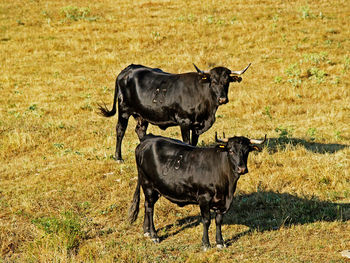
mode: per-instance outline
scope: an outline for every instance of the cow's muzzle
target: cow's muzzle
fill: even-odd
[[[245,167],[238,167],[237,169],[237,173],[240,175],[242,175],[248,173],[248,169]]]
[[[220,105],[228,103],[228,99],[223,97],[222,97],[220,98],[219,99],[219,103]]]

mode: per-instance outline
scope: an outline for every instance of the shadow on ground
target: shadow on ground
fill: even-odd
[[[350,220],[350,203],[336,203],[321,201],[315,197],[307,198],[303,198],[286,193],[267,192],[262,191],[246,195],[240,195],[236,197],[230,209],[224,216],[224,224],[233,225],[244,225],[249,227],[249,230],[238,234],[225,241],[228,245],[243,236],[253,231],[260,231],[260,232],[277,230],[281,227],[288,227],[292,225],[304,224],[308,224],[320,221],[330,222],[337,221],[346,221]],[[175,235],[188,228],[201,224],[201,218],[199,214],[198,216],[192,216],[181,219],[160,229],[159,233],[167,233],[160,236],[162,240]],[[213,220],[211,227],[215,227],[215,223]]]
[[[308,141],[304,139],[297,138],[283,137],[277,138],[267,138],[267,141],[265,142],[265,146],[270,153],[274,153],[278,151],[286,149],[286,147],[291,146],[296,146],[301,145],[307,150],[311,152],[322,154],[330,153],[334,153],[341,150],[346,148],[350,148],[350,145],[339,144],[333,143],[328,144],[315,142],[313,141]],[[214,147],[216,144],[212,142],[208,143],[202,142],[197,146],[202,147]]]
[[[276,151],[285,149],[288,145],[296,146],[299,145],[303,146],[305,149],[311,152],[323,154],[330,153],[334,153],[350,146],[346,145],[340,144],[326,144],[309,141],[303,139],[295,138],[279,137],[281,138],[269,138],[266,144],[266,146],[269,152],[276,152]]]

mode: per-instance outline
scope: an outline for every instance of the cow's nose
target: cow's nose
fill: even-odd
[[[237,172],[241,175],[247,173],[247,168],[245,167],[238,167]]]
[[[221,98],[219,98],[219,104],[226,104],[228,101],[228,99],[223,97]]]

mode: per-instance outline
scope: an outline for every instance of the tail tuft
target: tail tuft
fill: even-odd
[[[103,101],[103,105],[98,104],[99,114],[105,117],[110,117],[115,115],[117,110],[116,109],[117,98],[119,90],[118,83],[118,79],[117,77],[115,84],[115,88],[113,104],[112,110],[108,110],[108,108],[104,102]]]
[[[139,211],[140,197],[140,184],[139,180],[138,180],[136,188],[134,193],[133,200],[128,212],[128,217],[130,224],[134,223],[136,220],[138,216]]]
[[[103,104],[105,105],[102,105],[98,104],[99,114],[105,117],[110,117],[115,115],[116,111],[115,107],[114,106],[112,110],[108,110],[108,108],[104,102]]]

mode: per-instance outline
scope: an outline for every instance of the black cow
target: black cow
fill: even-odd
[[[123,137],[128,124],[128,120],[131,115],[137,120],[137,125],[135,130],[140,140],[145,135],[149,123],[159,126],[162,130],[172,126],[180,125],[183,142],[190,143],[190,132],[192,131],[191,145],[196,145],[198,141],[198,137],[212,126],[215,120],[215,114],[219,105],[224,104],[228,102],[228,90],[230,82],[236,81],[240,82],[241,78],[235,75],[241,75],[246,71],[250,64],[243,71],[232,71],[223,67],[217,67],[212,69],[208,72],[201,71],[195,66],[198,72],[194,72],[182,74],[172,74],[164,72],[157,68],[151,68],[140,65],[133,65],[133,64],[121,71],[116,80],[113,107],[109,112],[108,107],[99,105],[99,109],[101,114],[106,117],[110,117],[116,114],[116,104],[118,99],[118,122],[116,128],[116,149],[115,156],[116,160],[122,162],[121,147]]]
[[[203,225],[203,235],[202,242],[205,250],[210,247],[208,235],[208,230],[210,223],[210,208],[216,212],[216,239],[217,247],[221,248],[225,245],[220,231],[224,213],[228,211],[232,202],[238,179],[244,174],[248,173],[247,160],[249,152],[255,150],[259,150],[257,144],[262,144],[266,140],[251,140],[244,137],[233,137],[225,140],[219,140],[215,137],[219,145],[211,148],[201,148],[192,146],[176,140],[150,134],[143,137],[135,151],[138,174],[138,180],[132,203],[129,210],[129,219],[132,224],[137,218],[139,210],[140,196],[140,187],[141,185],[145,196],[145,213],[143,226],[144,236],[150,236],[154,242],[159,242],[153,220],[154,205],[161,195],[181,207],[190,204],[198,204],[201,212]]]

